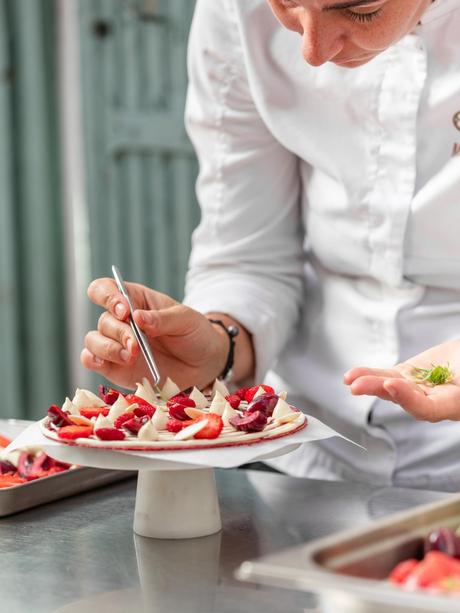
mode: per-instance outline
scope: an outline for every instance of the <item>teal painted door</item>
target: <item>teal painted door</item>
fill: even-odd
[[[109,276],[112,262],[119,266],[125,278],[146,284],[180,299],[183,294],[184,279],[190,248],[190,236],[199,216],[194,187],[197,173],[197,162],[185,132],[183,118],[186,87],[186,44],[195,2],[191,0],[80,0],[80,19],[82,50],[83,90],[88,210],[89,214],[92,277]]]
[[[62,223],[59,182],[57,123],[57,98],[55,90],[56,68],[54,60],[55,20],[53,0],[0,0],[0,324],[0,386],[1,392],[0,417],[38,417],[44,414],[49,404],[63,401],[67,388],[67,372],[64,276],[64,261],[61,241]]]

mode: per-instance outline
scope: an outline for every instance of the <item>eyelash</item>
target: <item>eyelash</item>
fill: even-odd
[[[359,22],[364,23],[368,23],[372,21],[378,17],[381,13],[383,9],[377,9],[376,11],[369,13],[356,13],[352,11],[347,9],[346,12],[347,16],[350,20]]]

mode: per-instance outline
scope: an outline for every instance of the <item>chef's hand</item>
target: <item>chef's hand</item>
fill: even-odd
[[[440,344],[390,369],[354,368],[347,372],[344,377],[344,382],[350,386],[353,395],[374,395],[398,404],[417,419],[432,422],[438,422],[445,419],[454,420],[460,420],[460,340]],[[433,386],[415,382],[413,370],[417,368],[431,369],[433,364],[450,367],[454,377],[452,382]]]
[[[169,375],[182,390],[192,385],[203,387],[216,378],[224,368],[229,346],[229,341],[225,331],[210,323],[204,315],[177,302],[168,296],[138,284],[126,283],[131,300],[135,307],[134,320],[148,337],[163,380]],[[97,328],[86,335],[80,362],[86,367],[102,375],[115,384],[131,389],[144,376],[150,378],[146,364],[128,321],[129,307],[113,280],[108,277],[92,281],[88,289],[88,295],[91,301],[105,309],[99,319]]]

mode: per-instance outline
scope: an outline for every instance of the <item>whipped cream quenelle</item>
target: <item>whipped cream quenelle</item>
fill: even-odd
[[[87,390],[78,390],[71,402],[67,397],[62,407],[52,406],[41,423],[42,432],[49,438],[69,444],[111,449],[172,450],[251,444],[287,435],[304,428],[307,424],[307,418],[302,412],[288,404],[285,391],[278,395],[270,386],[263,385],[240,389],[231,394],[222,382],[216,381],[210,394],[206,394],[194,387],[189,393],[181,391],[171,379],[167,379],[160,395],[156,395],[148,380],[144,378],[137,386],[135,392],[126,394],[112,388],[100,386],[99,397]]]

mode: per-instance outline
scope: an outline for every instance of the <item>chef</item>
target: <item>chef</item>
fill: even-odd
[[[365,447],[367,452],[335,438],[307,445],[271,463],[288,474],[315,478],[357,480],[374,484],[456,491],[460,485],[460,422],[433,423],[413,418],[401,393],[419,394],[423,402],[433,402],[434,392],[409,380],[412,367],[452,361],[451,348],[460,335],[460,1],[453,0],[198,0],[189,43],[189,88],[185,121],[201,165],[197,189],[203,217],[194,234],[184,305],[141,285],[128,285],[137,309],[135,319],[150,338],[161,369],[182,386],[205,385],[218,375],[235,384],[266,380],[279,390],[286,389],[292,402]],[[92,301],[105,308],[96,329],[87,334],[81,359],[84,365],[122,386],[133,387],[146,370],[127,322],[128,308],[111,279],[98,279],[87,290]]]

